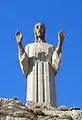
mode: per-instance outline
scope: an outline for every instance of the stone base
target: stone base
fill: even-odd
[[[5,98],[0,98],[0,120],[82,120],[82,109],[81,111],[78,107],[78,109],[74,107],[75,108],[67,108],[66,106],[62,106],[58,108],[52,107],[48,104],[46,103],[35,103],[37,104],[32,103],[26,104],[26,105],[21,102],[16,98],[11,99]]]

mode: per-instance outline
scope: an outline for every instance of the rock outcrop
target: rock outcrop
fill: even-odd
[[[5,98],[0,98],[0,120],[82,120],[82,110],[81,110],[78,108],[74,108],[68,109],[67,107],[63,106],[58,108],[52,107],[46,103],[47,104],[36,103],[38,104],[30,103],[29,103],[26,105],[21,102],[16,98],[11,99]]]

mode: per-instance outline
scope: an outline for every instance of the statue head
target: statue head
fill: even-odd
[[[44,24],[40,22],[41,23],[37,23],[34,27],[34,32],[35,38],[35,42],[40,42],[39,40],[43,41],[42,42],[46,42],[45,39],[45,25]]]

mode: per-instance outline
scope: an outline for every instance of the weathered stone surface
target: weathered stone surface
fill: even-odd
[[[50,105],[46,103],[42,104],[43,103],[39,103],[33,104],[35,103],[30,103],[25,105],[17,99],[16,99],[0,98],[0,120],[82,120],[82,110],[75,110],[75,109],[71,111],[70,110],[66,111],[60,111],[56,108],[55,107],[51,107]]]
[[[57,108],[58,110],[63,111],[68,111],[68,107],[66,106],[61,106]]]

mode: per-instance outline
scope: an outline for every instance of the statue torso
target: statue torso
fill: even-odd
[[[54,50],[55,50],[55,46],[52,45],[47,43],[39,42],[41,43],[35,43],[29,44],[25,47],[25,51],[30,59],[31,58],[33,57],[34,60],[39,61],[43,61],[50,60],[51,62],[51,58]]]

